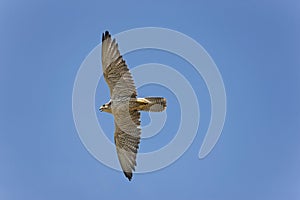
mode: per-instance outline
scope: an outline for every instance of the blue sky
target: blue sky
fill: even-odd
[[[19,199],[139,199],[204,199],[208,200],[229,199],[300,199],[300,145],[300,94],[300,23],[300,3],[296,1],[190,1],[139,2],[129,1],[118,2],[98,1],[5,1],[0,2],[0,181],[0,199],[12,200]],[[100,41],[102,32],[108,30],[114,34],[133,28],[155,26],[177,30],[193,38],[205,48],[217,65],[223,78],[227,95],[227,113],[226,122],[220,139],[211,153],[203,160],[198,160],[198,152],[210,119],[210,108],[209,95],[204,82],[184,60],[168,53],[150,50],[133,52],[124,56],[130,68],[144,63],[157,62],[170,65],[188,77],[200,100],[201,119],[198,133],[191,146],[179,160],[164,169],[150,173],[134,175],[133,181],[127,182],[122,173],[106,167],[91,156],[79,139],[73,120],[72,109],[72,90],[77,71],[81,63],[88,54]],[[140,88],[139,95],[159,95],[166,96],[170,103],[167,111],[168,117],[166,125],[158,135],[141,142],[141,151],[146,152],[160,148],[173,138],[179,121],[176,98],[168,89],[153,85]],[[108,101],[108,90],[103,80],[100,80],[98,89],[103,88],[105,96],[97,93],[95,108]],[[107,121],[105,128],[111,141],[113,128],[112,117],[104,113],[98,113],[96,117]],[[143,113],[143,123],[147,124],[149,117]]]

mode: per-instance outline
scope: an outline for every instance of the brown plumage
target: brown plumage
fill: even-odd
[[[147,111],[160,112],[166,109],[166,99],[161,97],[157,97],[137,98],[137,94],[133,79],[129,70],[118,49],[118,45],[114,39],[112,39],[108,31],[102,34],[102,65],[104,77],[110,89],[110,101],[99,108],[102,111],[114,114],[115,132],[114,137],[118,158],[122,169],[126,177],[130,180],[132,179],[132,173],[135,169],[136,163],[136,156],[138,151],[140,140],[141,131],[140,126],[140,111]]]

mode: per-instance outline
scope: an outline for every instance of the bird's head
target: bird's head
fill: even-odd
[[[101,106],[99,109],[101,112],[105,112],[112,113],[111,110],[111,102],[110,102],[108,103],[107,103]]]

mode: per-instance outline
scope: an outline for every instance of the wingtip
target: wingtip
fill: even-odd
[[[110,31],[104,31],[106,32],[102,33],[102,42],[106,39],[111,37],[110,33],[108,32]]]
[[[130,182],[132,178],[132,172],[124,172],[125,176],[127,177]]]

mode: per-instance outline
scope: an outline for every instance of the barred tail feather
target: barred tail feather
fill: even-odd
[[[143,98],[147,101],[147,104],[143,106],[141,110],[144,111],[157,112],[161,112],[166,109],[167,103],[166,104],[166,99],[162,97],[145,97],[147,98]]]

